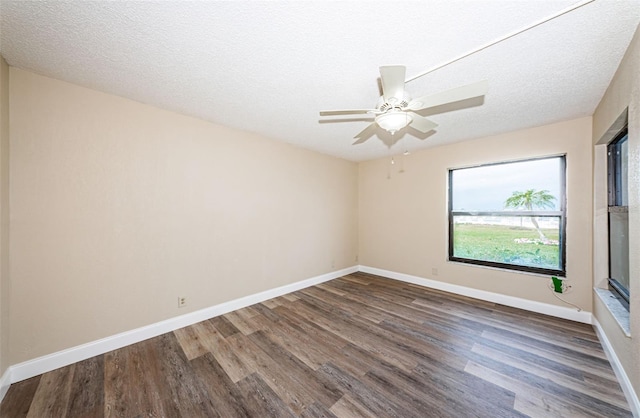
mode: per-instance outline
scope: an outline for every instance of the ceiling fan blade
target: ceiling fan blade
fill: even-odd
[[[482,81],[462,86],[438,93],[417,98],[411,101],[408,107],[412,110],[420,110],[445,104],[485,95],[488,88],[488,83],[487,79]]]
[[[412,112],[407,112],[411,114],[412,121],[409,125],[412,127],[423,133],[426,133],[432,130],[438,126],[438,124],[422,116]]]
[[[365,136],[367,137],[360,138],[352,143],[352,145],[357,145],[361,144],[365,142],[371,138],[371,136]]]
[[[374,122],[369,125],[363,130],[355,136],[354,135],[354,139],[358,139],[351,145],[355,145],[360,144],[366,141],[376,132],[377,128],[377,124]]]
[[[347,109],[343,110],[320,111],[320,116],[337,116],[342,115],[361,114],[374,113],[378,113],[380,112],[376,109]]]
[[[381,66],[380,70],[383,93],[384,101],[388,103],[390,99],[395,97],[399,103],[404,97],[404,90],[406,70],[406,66]]]

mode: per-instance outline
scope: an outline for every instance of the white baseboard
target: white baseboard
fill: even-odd
[[[332,272],[258,293],[237,299],[139,328],[121,333],[27,361],[11,366],[3,376],[1,382],[0,402],[6,391],[3,384],[14,383],[62,367],[132,344],[184,327],[239,309],[318,284],[359,271],[356,265],[348,268]]]
[[[604,331],[601,325],[597,319],[593,316],[593,325],[597,335],[602,344],[605,353],[619,382],[627,400],[629,403],[632,414],[636,418],[640,417],[640,401],[622,365]]]
[[[358,271],[377,275],[401,281],[465,296],[491,302],[535,312],[583,323],[592,324],[592,313],[569,308],[500,294],[471,288],[435,280],[427,279],[402,273],[395,272],[361,265]]]
[[[3,399],[7,392],[10,386],[11,382],[10,380],[11,376],[11,371],[10,366],[3,374],[1,378],[0,379],[0,401]]]

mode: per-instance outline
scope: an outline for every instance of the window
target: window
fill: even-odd
[[[467,168],[449,170],[449,260],[459,262],[545,274],[565,276],[565,156],[484,165]]]
[[[628,131],[626,126],[607,147],[608,160],[608,223],[609,229],[608,233],[609,239],[609,287],[627,309],[629,308],[629,274],[628,199],[627,177],[628,167]]]

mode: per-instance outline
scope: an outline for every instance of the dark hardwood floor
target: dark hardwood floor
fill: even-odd
[[[361,273],[357,273],[258,304],[38,376],[12,385],[0,407],[2,417],[344,417],[631,417],[628,405],[591,325],[580,324],[424,288]]]

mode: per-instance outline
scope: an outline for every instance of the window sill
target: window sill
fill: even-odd
[[[608,289],[598,288],[594,288],[595,292],[610,312],[624,333],[626,337],[631,337],[630,330],[630,317],[629,312]]]
[[[554,275],[563,279],[566,279],[566,274],[562,273],[546,273],[506,268],[502,267],[490,266],[480,264],[463,262],[462,261],[447,259],[446,262],[462,266],[494,270],[502,272],[534,276],[547,279]]]

